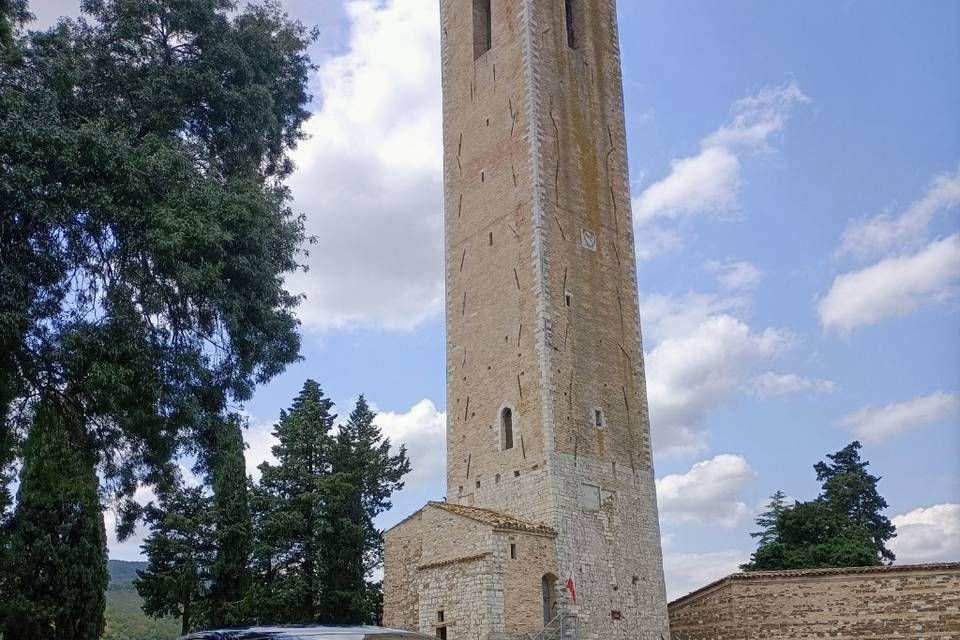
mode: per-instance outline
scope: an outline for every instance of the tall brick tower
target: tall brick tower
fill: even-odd
[[[566,614],[575,616],[579,637],[600,640],[669,638],[641,343],[615,0],[441,0],[446,218],[447,412],[447,503],[432,503],[388,533],[385,578],[386,622],[451,638],[521,638]]]

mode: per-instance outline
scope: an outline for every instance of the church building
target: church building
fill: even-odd
[[[447,367],[447,501],[430,503],[385,534],[384,624],[454,640],[498,640],[564,638],[591,640],[659,640],[670,637],[664,584],[640,328],[619,47],[615,0],[441,0],[444,137]]]

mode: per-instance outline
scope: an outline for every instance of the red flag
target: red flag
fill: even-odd
[[[567,590],[571,597],[574,603],[576,603],[576,592],[574,582],[572,577],[569,577],[566,586]]]

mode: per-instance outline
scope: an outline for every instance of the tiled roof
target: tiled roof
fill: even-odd
[[[736,581],[745,581],[775,578],[794,578],[849,575],[877,573],[887,573],[917,571],[960,571],[960,563],[935,563],[933,564],[894,565],[858,567],[824,568],[793,570],[743,572],[729,575],[706,585],[671,602],[670,606],[675,606],[714,590],[729,582]]]
[[[488,509],[444,502],[429,502],[430,506],[489,525],[497,529],[516,531],[544,535],[555,535],[554,530],[542,524],[524,520],[511,515]]]

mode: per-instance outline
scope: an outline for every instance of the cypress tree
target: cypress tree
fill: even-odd
[[[391,507],[391,494],[403,487],[402,477],[410,471],[410,464],[403,446],[395,456],[390,453],[391,443],[374,423],[375,415],[362,395],[345,424],[340,426],[331,452],[332,472],[329,480],[321,547],[322,552],[323,590],[319,619],[328,623],[377,623],[383,615],[379,585],[369,582],[373,570],[383,564],[383,536],[374,524],[375,517]]]
[[[249,618],[244,610],[244,602],[250,582],[249,575],[249,564],[252,544],[251,517],[247,490],[242,423],[239,416],[231,415],[224,419],[218,419],[214,427],[216,440],[210,474],[213,493],[213,510],[216,533],[216,555],[211,574],[211,588],[209,608],[209,622],[212,627],[241,625]]]
[[[105,532],[94,460],[82,421],[68,400],[52,394],[42,398],[35,407],[32,423],[25,445],[15,512],[11,524],[9,583],[0,617],[1,637],[22,640],[98,640],[104,630],[105,592],[108,581]]]
[[[258,567],[269,569],[269,576],[261,576],[269,581],[269,606],[274,607],[274,623],[305,623],[315,621],[321,596],[321,554],[322,534],[326,525],[324,518],[331,468],[332,430],[335,418],[332,401],[325,397],[319,385],[314,380],[308,380],[288,411],[283,411],[273,433],[279,442],[271,449],[277,465],[265,463],[260,466],[261,478],[256,499],[257,521],[260,526],[256,556]]]

